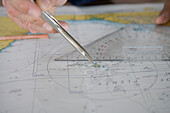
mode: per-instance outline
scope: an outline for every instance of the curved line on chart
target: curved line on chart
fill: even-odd
[[[151,84],[150,86],[148,86],[148,88],[145,88],[145,90],[147,90],[150,89],[155,83],[157,81],[157,78],[155,79],[155,81],[153,82],[153,84]],[[91,90],[98,86],[97,84],[94,87],[91,88],[86,90],[87,91]],[[105,91],[102,91],[102,92],[96,92],[96,95],[97,93],[109,93]],[[137,95],[142,94],[144,91],[143,91],[137,94]],[[158,77],[158,71],[157,70],[156,77]],[[131,91],[138,91],[138,90],[131,90]],[[85,92],[85,91],[84,94],[90,94]],[[147,72],[147,71],[143,71],[143,72]],[[84,81],[85,77],[83,78]],[[113,92],[110,92],[110,93],[113,93]],[[89,80],[90,78],[88,78]],[[126,91],[128,91],[127,89]],[[94,95],[95,93],[93,93]],[[156,68],[156,67],[155,67]],[[156,70],[156,69],[155,70]],[[82,88],[82,87],[81,87]],[[135,96],[136,96],[136,95]]]
[[[54,55],[55,55],[57,51],[53,54],[52,55],[49,59],[47,63],[47,70],[48,76],[52,79],[55,84],[63,88],[69,90],[67,89],[69,88],[65,87],[59,83],[54,80],[54,79],[50,74],[49,69],[49,65],[50,61]]]
[[[166,63],[170,69],[170,65],[167,60]]]
[[[115,99],[111,98],[104,99],[98,98],[92,98],[85,95],[82,95],[83,97],[91,100],[96,100],[107,101],[111,101],[116,100],[114,101],[119,100],[123,100],[129,98],[133,98],[133,97],[141,95],[141,92],[140,94],[129,96],[118,95],[121,97],[124,97],[122,98],[113,98]],[[144,93],[143,91],[142,94]],[[99,94],[99,93],[98,92],[98,94]],[[114,96],[115,96],[115,95],[114,94]]]
[[[36,60],[22,68],[18,70],[12,72],[10,73],[15,73],[21,71],[31,65],[38,61],[39,59],[44,57],[50,53],[54,48],[55,50],[56,44],[55,47],[53,47],[47,52],[43,55],[41,56]],[[64,40],[64,39],[58,44],[60,45]]]
[[[139,87],[141,91],[141,95],[143,91],[144,92],[146,91],[144,90],[149,90],[155,83],[157,81],[158,75],[158,71],[156,67],[150,59],[151,64],[152,64],[156,71],[156,78],[154,82],[149,86],[148,87],[148,88],[141,89],[140,87]],[[135,71],[134,73],[133,69],[131,65],[131,62],[129,60],[129,63],[132,69],[132,72],[135,74]],[[134,76],[135,76],[135,75],[134,75]]]
[[[99,79],[95,85],[92,85],[94,86],[85,90],[84,91],[83,89],[84,93],[91,90],[92,90],[97,87],[99,82],[102,78],[99,78]],[[90,79],[91,80],[93,78],[89,77],[85,78],[84,75],[81,81],[81,85],[82,87],[82,83],[83,84],[85,79]],[[80,88],[84,89],[83,88],[83,87]],[[86,93],[86,94],[87,94],[88,93]]]
[[[86,109],[89,102],[87,100],[84,105],[82,113],[86,113],[85,111],[85,107]]]
[[[97,100],[98,101],[117,101],[126,99],[132,102],[139,105],[140,106],[142,107],[140,108],[146,109],[148,108],[146,108],[140,103],[136,101],[131,99],[132,98],[135,96],[128,97],[126,98],[126,97],[122,99],[123,98],[119,99],[94,99],[83,96],[87,99],[91,99],[89,100],[92,101],[94,103],[93,101]],[[123,96],[119,95],[121,96],[119,97],[125,97]],[[137,96],[139,95],[134,95]]]
[[[150,61],[154,67],[156,71],[156,78],[151,85],[147,88],[144,90],[148,90],[152,88],[156,82],[158,78],[158,70],[154,63],[151,61]]]

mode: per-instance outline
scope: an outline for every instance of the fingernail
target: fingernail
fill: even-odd
[[[29,14],[35,17],[39,17],[39,13],[32,8],[30,8],[28,12],[28,14]]]
[[[44,23],[43,26],[46,30],[51,31],[54,29],[47,23]]]
[[[159,16],[156,20],[157,25],[158,24],[162,23],[162,21],[160,17]]]
[[[66,24],[62,24],[62,26],[67,32],[69,30],[69,26]]]
[[[167,19],[163,17],[159,17],[156,19],[156,23],[159,24],[163,24],[167,22]]]
[[[41,0],[40,5],[40,6],[43,10],[47,10],[50,9],[51,5],[51,4],[50,0]]]

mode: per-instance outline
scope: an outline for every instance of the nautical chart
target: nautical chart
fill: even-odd
[[[91,54],[94,61],[130,61],[128,60],[135,61],[163,61],[170,61],[170,47],[169,49],[170,41],[169,34],[156,32],[152,29],[148,28],[144,25],[132,25],[130,26],[123,27],[119,29],[118,30],[106,35],[95,41],[89,44],[85,47],[87,51]],[[61,57],[57,58],[56,57],[56,61],[68,61],[66,60],[73,61],[87,61],[78,51],[71,52]],[[162,29],[160,26],[156,28],[158,29]],[[162,28],[169,29],[170,30],[168,27],[164,27]]]
[[[64,39],[58,34],[50,34],[50,39],[40,39],[20,40],[16,41],[12,40],[3,42],[0,42],[0,113],[115,113],[169,113],[170,109],[170,63],[169,59],[170,41],[169,26],[154,26],[153,21],[162,7],[162,4],[145,4],[143,5],[118,5],[114,6],[110,5],[106,6],[78,7],[70,6],[61,7],[56,10],[56,17],[61,17],[69,23],[70,27],[70,32],[89,52],[95,60],[95,65],[93,65],[84,59],[81,55],[74,51],[74,48]],[[150,20],[150,24],[146,23],[145,20]],[[71,16],[75,13],[75,17]],[[3,16],[7,14],[4,12]],[[11,34],[6,32],[5,34]]]

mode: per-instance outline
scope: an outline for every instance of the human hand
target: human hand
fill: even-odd
[[[9,17],[18,25],[23,28],[30,31],[30,32],[35,33],[39,32],[48,33],[52,33],[57,32],[48,24],[41,18],[41,11],[48,11],[52,14],[54,14],[56,7],[56,6],[60,6],[62,5],[67,1],[65,0],[36,0],[36,4],[32,2],[30,1],[32,0],[2,0],[3,5],[5,6],[8,12]],[[64,22],[60,21],[59,21],[62,26],[67,30],[69,29],[68,24]]]
[[[165,1],[164,7],[159,16],[156,18],[155,23],[158,24],[163,24],[167,23],[170,19],[170,0],[166,0],[166,3]]]

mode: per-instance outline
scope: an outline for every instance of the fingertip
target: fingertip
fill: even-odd
[[[59,21],[63,28],[67,31],[69,30],[69,25],[65,22]]]
[[[60,6],[64,5],[67,1],[68,0],[52,0],[54,1],[53,4],[55,6]]]
[[[170,9],[169,11],[170,4],[170,0],[167,0],[164,5],[164,7],[162,11],[161,11],[159,16],[156,18],[155,23],[158,24],[163,24],[167,23],[170,19]]]
[[[31,6],[30,7],[28,11],[28,14],[32,16],[37,18],[41,16],[41,10],[36,6],[35,5],[35,4]]]
[[[46,11],[47,11],[53,7],[51,1],[49,0],[37,0],[36,2],[40,8],[41,10]]]
[[[157,17],[155,21],[156,24],[162,24],[163,22],[162,23],[162,18],[161,17]]]
[[[163,14],[161,15],[160,16],[156,18],[155,23],[158,24],[163,24],[167,23],[170,19],[170,15]]]
[[[69,30],[69,26],[67,25],[63,25],[63,27],[67,32]]]
[[[49,24],[45,23],[44,22],[43,26],[45,29],[46,30],[45,33],[58,33],[58,31],[57,31],[50,26]],[[69,30],[69,26],[66,22],[60,21],[59,21],[62,27],[67,31]]]
[[[43,27],[44,28],[48,31],[52,31],[54,29],[47,23],[45,23],[42,25]]]
[[[37,18],[41,16],[41,12],[40,8],[35,4],[37,3],[35,3],[30,0],[28,1],[23,2],[19,3],[23,5],[20,5],[20,9],[24,10],[20,12],[24,12],[32,16]]]
[[[32,16],[37,18],[40,17],[41,13],[34,11],[36,10],[30,9],[28,12],[28,14]]]

